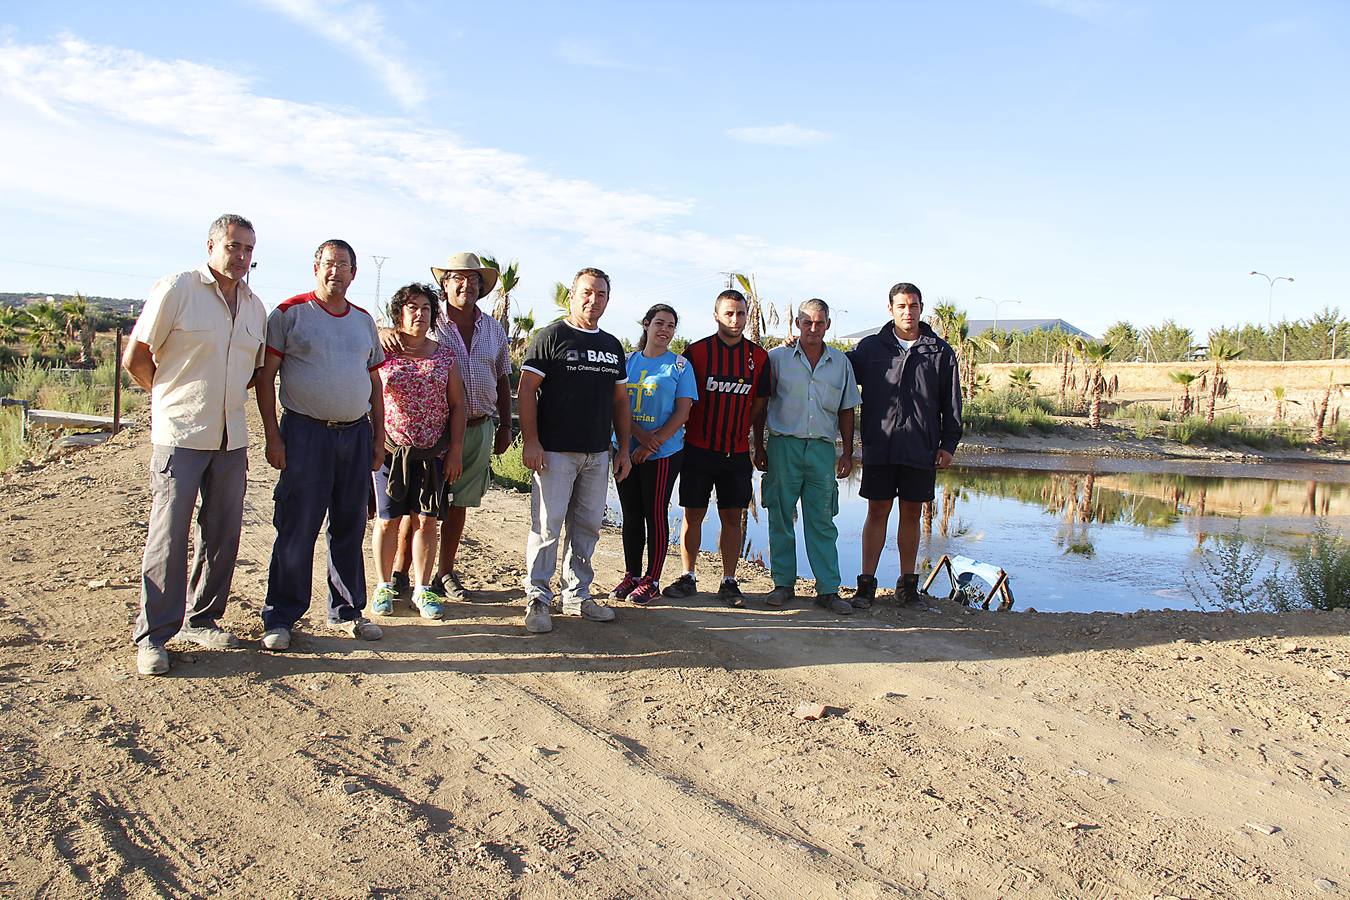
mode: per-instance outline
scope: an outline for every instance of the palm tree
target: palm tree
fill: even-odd
[[[1088,425],[1092,428],[1099,428],[1101,424],[1100,407],[1103,393],[1106,386],[1103,370],[1105,363],[1110,360],[1115,346],[1104,341],[1084,342],[1083,355],[1087,370],[1087,380],[1091,396]]]
[[[28,320],[29,330],[28,340],[40,352],[49,342],[59,344],[63,331],[63,319],[57,305],[52,300],[43,300],[28,305],[23,311]]]
[[[1035,394],[1037,387],[1033,379],[1032,372],[1029,367],[1016,367],[1011,370],[1009,376],[1010,388],[1015,392],[1030,397]]]
[[[553,319],[554,322],[559,321],[567,317],[570,313],[570,289],[564,282],[555,282],[553,302],[555,307],[559,314]]]
[[[757,287],[753,273],[748,277],[742,274],[734,273],[733,277],[740,287],[747,299],[747,336],[752,342],[760,343],[761,333],[765,330],[765,321],[761,299],[757,291]]]
[[[535,321],[532,309],[525,313],[513,317],[510,343],[510,350],[513,356],[518,359],[522,357],[528,341],[535,328]]]
[[[967,321],[967,316],[952,303],[948,302],[939,302],[933,309],[930,318],[932,326],[941,338],[955,348],[959,341],[958,335]]]
[[[498,298],[494,305],[492,315],[509,335],[512,321],[510,313],[510,294],[519,284],[518,268],[519,264],[517,260],[512,260],[504,269],[496,258],[490,255],[479,255],[482,264],[498,272],[499,277],[495,292]]]
[[[93,354],[93,319],[90,313],[90,304],[78,291],[74,296],[67,299],[60,304],[59,311],[64,319],[64,333],[67,342],[72,342],[78,338],[81,346],[81,363],[91,363]]]
[[[1208,355],[1212,365],[1209,401],[1206,416],[1206,424],[1212,424],[1214,417],[1216,401],[1220,391],[1220,381],[1223,374],[1223,365],[1240,357],[1245,350],[1242,346],[1212,334],[1210,342]]]
[[[1286,397],[1286,388],[1282,385],[1277,385],[1272,388],[1272,395],[1276,403],[1275,416],[1277,422],[1282,422],[1284,417],[1284,404]]]
[[[1184,371],[1172,371],[1169,375],[1170,380],[1180,385],[1183,391],[1183,398],[1181,412],[1183,417],[1190,415],[1192,411],[1192,398],[1189,392],[1191,384],[1201,377],[1195,373]]]
[[[6,306],[0,306],[0,343],[7,343],[16,340],[18,336],[18,328],[25,320],[21,311],[14,307]]]

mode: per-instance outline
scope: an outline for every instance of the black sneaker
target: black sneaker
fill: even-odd
[[[742,608],[745,606],[745,599],[735,579],[724,579],[719,586],[718,594],[718,598],[731,607]]]
[[[815,604],[822,608],[841,615],[850,615],[853,611],[853,607],[849,602],[844,600],[836,593],[830,593],[832,594],[820,595],[815,598]]]
[[[407,572],[394,571],[391,576],[391,582],[397,594],[399,599],[410,599],[412,586]]]
[[[859,574],[857,578],[857,588],[850,602],[854,609],[870,609],[876,597],[876,591],[878,583],[875,575]]]
[[[684,574],[660,592],[664,597],[675,599],[681,599],[695,596],[698,592],[697,584],[694,578],[688,574]]]

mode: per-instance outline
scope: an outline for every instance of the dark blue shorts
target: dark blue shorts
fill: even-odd
[[[889,501],[896,498],[908,502],[932,502],[935,495],[936,468],[919,468],[895,464],[863,465],[859,495],[868,500]]]

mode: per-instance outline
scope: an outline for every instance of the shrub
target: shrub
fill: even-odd
[[[1316,609],[1327,610],[1338,608],[1350,608],[1350,547],[1339,529],[1333,530],[1324,518],[1319,520],[1306,545],[1295,555],[1294,564],[1295,580],[1304,603]]]
[[[1265,575],[1260,574],[1266,555],[1265,546],[1242,533],[1242,520],[1239,516],[1229,533],[1216,536],[1215,549],[1203,551],[1200,557],[1201,576],[1185,571],[1182,580],[1198,608],[1246,612],[1284,611],[1303,605],[1285,583],[1278,563]]]
[[[973,432],[1024,434],[1030,428],[1047,434],[1055,428],[1054,420],[1047,411],[1047,401],[1034,394],[1013,389],[1005,389],[993,392],[987,392],[966,402],[963,407],[963,422]]]

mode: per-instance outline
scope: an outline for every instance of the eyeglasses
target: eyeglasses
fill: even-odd
[[[463,284],[472,281],[477,284],[479,277],[477,273],[470,273],[466,274],[460,273],[452,273],[447,276],[449,280],[457,284]]]
[[[320,267],[325,270],[330,271],[346,272],[351,271],[354,267],[349,263],[331,259],[329,260],[324,260],[320,263]]]

